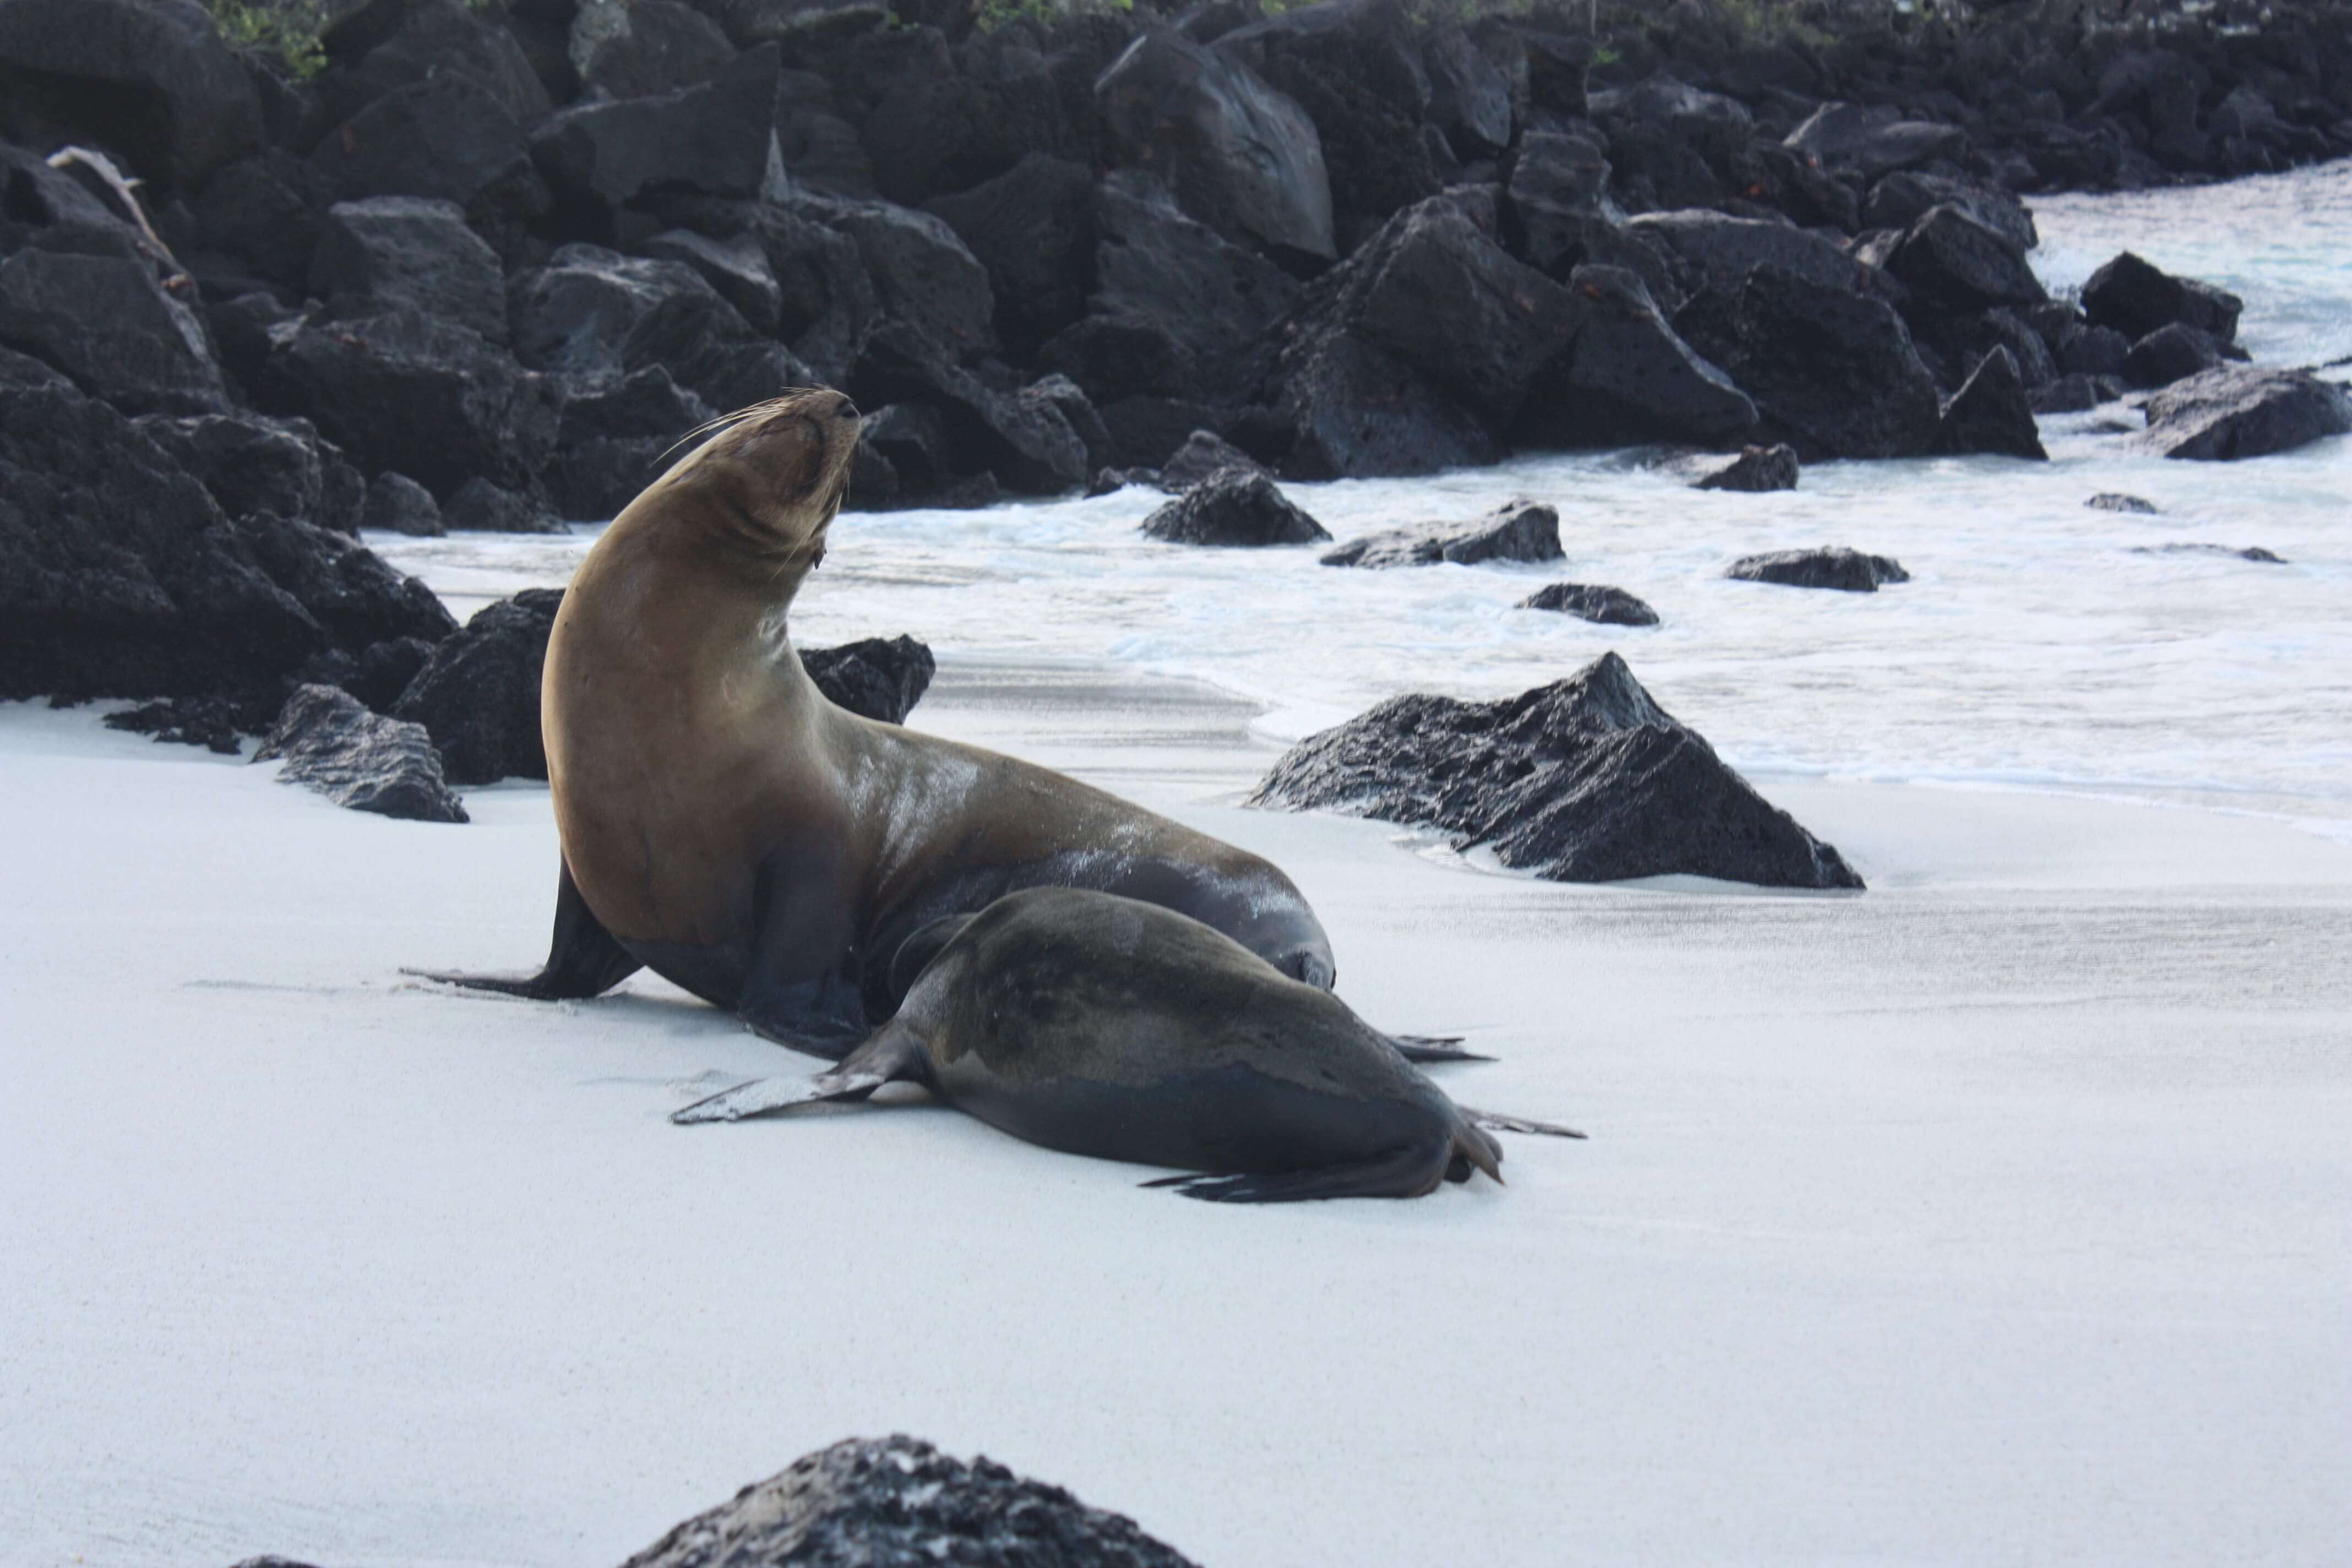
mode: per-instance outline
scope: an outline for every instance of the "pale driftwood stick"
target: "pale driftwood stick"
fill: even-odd
[[[189,275],[153,229],[134,191],[140,181],[125,176],[110,158],[102,153],[75,145],[66,145],[47,159],[48,165],[61,171],[77,163],[90,170],[120,201],[150,246],[173,274],[167,286],[175,285],[188,279]]]

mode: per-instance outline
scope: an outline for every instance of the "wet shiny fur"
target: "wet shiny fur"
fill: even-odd
[[[1480,1169],[1499,1181],[1500,1149],[1485,1127],[1579,1136],[1564,1129],[1462,1109],[1412,1064],[1397,1041],[1365,1024],[1328,991],[1293,980],[1215,930],[1156,905],[1076,889],[1041,888],[1011,894],[975,916],[940,922],[902,949],[900,966],[920,965],[897,1016],[827,1074],[743,1085],[677,1113],[680,1122],[740,1119],[824,1100],[861,1100],[887,1081],[919,1082],[953,1106],[1014,1136],[1056,1150],[1194,1173],[1167,1181],[1190,1196],[1229,1202],[1276,1202],[1344,1196],[1417,1196]]]

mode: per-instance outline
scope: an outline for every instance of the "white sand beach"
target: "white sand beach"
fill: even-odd
[[[736,1488],[837,1436],[905,1430],[1066,1485],[1216,1568],[1434,1563],[2330,1563],[2352,1558],[2352,847],[2271,819],[2063,796],[1758,777],[1871,880],[1862,896],[1769,894],[1721,886],[1576,888],[1481,872],[1377,824],[1239,810],[1237,799],[1276,753],[1244,704],[1202,687],[951,658],[912,722],[1060,766],[1272,857],[1301,883],[1335,938],[1343,996],[1390,1028],[1463,1032],[1498,1063],[1437,1069],[1461,1100],[1583,1126],[1589,1143],[1510,1139],[1505,1175],[1420,1200],[1233,1210],[1136,1188],[1151,1172],[1044,1152],[919,1101],[684,1130],[667,1112],[733,1077],[814,1068],[645,975],[588,1005],[461,996],[402,976],[403,965],[530,968],[542,951],[556,848],[543,785],[471,791],[471,826],[416,826],[339,810],[254,766],[102,730],[95,711],[0,707],[0,811],[15,826],[0,920],[0,1558],[17,1563],[219,1564],[267,1551],[336,1566],[610,1564]]]

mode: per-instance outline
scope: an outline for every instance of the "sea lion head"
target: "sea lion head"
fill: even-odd
[[[722,417],[708,438],[671,468],[656,487],[673,499],[690,500],[688,513],[716,532],[728,545],[746,550],[774,573],[801,575],[822,561],[828,526],[842,506],[861,428],[858,412],[849,397],[828,387],[797,389]]]

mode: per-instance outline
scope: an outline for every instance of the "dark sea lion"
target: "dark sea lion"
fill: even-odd
[[[1461,1108],[1414,1066],[1395,1040],[1364,1023],[1330,993],[1291,978],[1220,932],[1168,909],[1088,890],[1040,887],[1003,897],[979,914],[937,922],[902,948],[899,963],[921,966],[896,1016],[829,1071],[812,1078],[754,1080],[676,1112],[677,1122],[742,1119],[822,1100],[863,1100],[888,1081],[918,1082],[959,1110],[1032,1142],[1072,1152],[1197,1173],[1156,1182],[1199,1199],[1257,1203],[1354,1196],[1419,1196],[1480,1169],[1499,1181],[1500,1150],[1486,1128],[1581,1137],[1570,1130]]]
[[[1035,885],[1083,886],[1164,905],[1208,923],[1295,978],[1328,988],[1335,974],[1327,936],[1295,885],[1268,862],[1055,772],[844,711],[819,693],[788,640],[786,615],[840,508],[860,426],[849,398],[823,388],[794,393],[733,416],[632,502],[597,541],[576,573],[560,608],[542,673],[542,727],[562,861],[551,954],[535,977],[437,977],[537,998],[594,996],[645,965],[783,1043],[837,1058],[896,1006],[889,959],[908,936],[941,917],[981,910],[1006,892]]]

